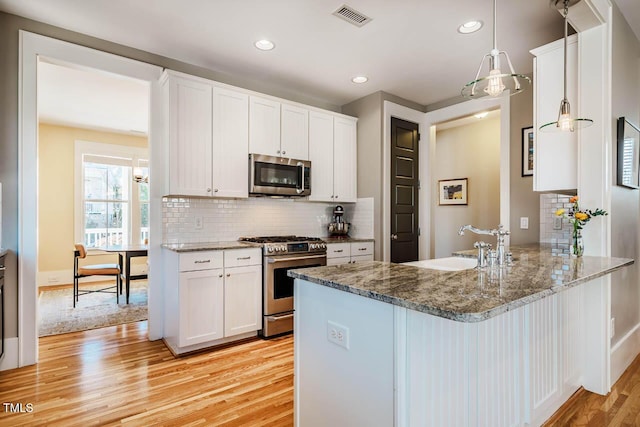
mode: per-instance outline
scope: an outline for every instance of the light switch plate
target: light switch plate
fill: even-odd
[[[195,229],[202,229],[203,227],[203,217],[201,216],[196,216],[195,219]]]
[[[520,228],[523,229],[528,229],[529,227],[529,218],[527,217],[521,217],[520,220]]]
[[[562,217],[561,217],[555,216],[557,217],[554,217],[553,229],[556,230],[561,230],[562,228]]]

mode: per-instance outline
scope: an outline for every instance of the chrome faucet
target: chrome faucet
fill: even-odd
[[[501,266],[506,264],[505,253],[504,241],[506,236],[510,234],[510,232],[504,228],[502,224],[500,224],[497,229],[493,229],[489,230],[479,229],[471,225],[465,225],[461,227],[458,232],[459,235],[463,235],[466,230],[470,231],[476,234],[480,234],[491,235],[496,236],[497,242],[495,253],[497,264]]]

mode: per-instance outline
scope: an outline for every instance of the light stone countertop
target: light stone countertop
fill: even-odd
[[[290,270],[289,276],[425,313],[461,322],[477,322],[493,317],[594,279],[633,263],[633,259],[584,256],[577,258],[553,255],[551,245],[535,245],[508,248],[514,255],[513,265],[508,267],[478,270],[442,271],[378,261]]]
[[[162,247],[172,251],[180,253],[189,252],[219,250],[239,249],[246,248],[261,248],[263,245],[254,243],[241,241],[224,241],[220,242],[191,243],[171,244],[163,244]]]
[[[338,243],[346,243],[367,242],[372,242],[376,241],[372,238],[365,238],[343,237],[333,236],[329,236],[327,237],[321,237],[322,240],[329,244]]]

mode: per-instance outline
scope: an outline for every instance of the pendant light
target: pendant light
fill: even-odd
[[[462,88],[461,93],[463,97],[471,99],[477,99],[489,96],[495,98],[503,95],[507,90],[510,96],[521,92],[527,86],[531,84],[531,79],[524,75],[515,73],[511,62],[508,55],[505,51],[499,51],[497,47],[497,33],[496,29],[497,13],[497,0],[493,1],[493,49],[488,54],[483,57],[474,80],[468,83]],[[509,68],[509,73],[503,73],[500,69],[500,54],[505,58]],[[489,74],[485,77],[479,77],[486,59],[489,58]]]
[[[563,7],[564,21],[564,96],[561,101],[557,121],[547,123],[541,126],[540,130],[545,132],[564,131],[569,131],[573,132],[576,128],[583,128],[593,125],[593,120],[586,118],[572,118],[570,110],[570,104],[567,97],[567,61],[568,15],[568,8],[578,3],[582,0],[551,0],[552,5]]]

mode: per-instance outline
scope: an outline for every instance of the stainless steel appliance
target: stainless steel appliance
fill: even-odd
[[[293,269],[326,265],[326,243],[318,238],[291,236],[268,236],[264,237],[245,237],[240,240],[263,244],[263,323],[262,336],[269,337],[293,331],[294,294],[293,285],[294,279],[287,275],[288,270]]]
[[[249,194],[252,196],[266,196],[301,197],[311,194],[310,172],[311,162],[307,161],[281,157],[277,157],[258,154],[249,154]]]
[[[334,209],[333,214],[333,220],[328,226],[328,230],[331,236],[347,236],[349,231],[350,223],[344,222],[343,216],[344,214],[344,209],[341,205],[337,205]]]

